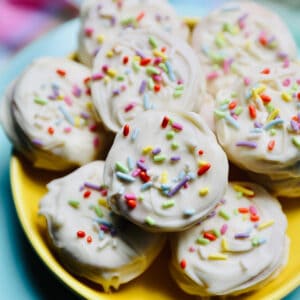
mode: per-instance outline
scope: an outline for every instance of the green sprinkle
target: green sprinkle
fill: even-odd
[[[224,112],[220,110],[215,110],[214,112],[215,116],[219,118],[220,119],[224,118],[226,116],[226,112]]]
[[[173,207],[175,205],[175,201],[173,200],[167,200],[169,201],[165,201],[162,205],[162,208],[166,209],[169,208]]]
[[[116,170],[126,174],[129,173],[129,169],[123,164],[120,162],[116,162],[115,167]]]
[[[271,136],[275,136],[277,134],[277,130],[273,128],[273,130],[272,128],[269,132]]]
[[[233,212],[234,215],[237,216],[239,215],[238,209],[234,209]],[[241,194],[241,192],[240,192],[236,194]]]
[[[271,103],[270,103],[266,105],[266,110],[267,108],[268,113],[270,113],[275,109],[273,104]]]
[[[236,115],[240,115],[243,111],[242,107],[240,106],[239,106],[234,110],[236,111],[234,111]]]
[[[161,63],[158,65],[166,74],[168,71],[168,69],[166,65],[164,64],[166,63]]]
[[[221,209],[218,214],[220,215],[218,216],[220,216],[226,220],[230,220],[230,218],[229,214],[222,209]]]
[[[45,105],[48,104],[48,100],[37,97],[35,97],[34,102],[41,105]]]
[[[298,148],[300,149],[300,138],[294,137],[292,139],[293,144]]]
[[[223,37],[219,35],[219,36],[216,37],[215,42],[215,43],[218,48],[222,48],[224,47],[226,43],[224,37]]]
[[[95,206],[94,209],[94,210],[96,214],[99,218],[102,218],[104,214],[103,213],[100,207],[99,206]]]
[[[148,75],[158,75],[160,74],[160,70],[157,69],[157,68],[150,66],[146,68],[146,73],[147,71]]]
[[[136,19],[132,17],[128,18],[121,20],[121,25],[126,26],[126,25],[130,25],[131,24],[135,26],[137,23]]]
[[[154,226],[156,222],[155,221],[152,217],[148,216],[147,218],[146,216],[145,223],[151,226]]]
[[[205,238],[200,237],[196,240],[198,244],[205,245],[207,245],[211,242],[209,240]]]
[[[116,77],[117,81],[124,81],[125,79],[125,77],[121,75],[120,75]]]
[[[175,98],[178,98],[182,96],[184,91],[182,90],[175,90],[173,94],[174,99]]]
[[[222,105],[226,105],[230,103],[231,102],[230,99],[224,99],[224,100],[220,102],[221,107]]]
[[[67,203],[74,208],[77,208],[75,209],[79,208],[80,204],[80,202],[73,200],[71,200]]]
[[[174,138],[175,134],[176,133],[172,130],[173,131],[168,131],[166,134],[166,138],[169,139],[169,140]]]
[[[153,80],[154,79],[150,78],[148,80],[148,88],[151,90],[153,90],[155,85]]]
[[[154,37],[152,36],[150,36],[149,39],[149,43],[154,49],[158,47],[158,45]]]
[[[178,143],[174,141],[175,142],[172,142],[171,146],[172,150],[177,150],[179,148],[179,144]]]
[[[255,237],[251,239],[252,246],[255,247],[259,246],[259,241],[258,237]]]
[[[213,234],[217,237],[220,237],[221,235],[220,230],[216,229],[212,229]]]
[[[136,72],[140,71],[141,67],[139,65],[137,61],[133,61],[132,63],[132,67],[135,72]]]
[[[144,198],[143,196],[138,196],[138,198],[137,198],[139,202],[143,202]]]
[[[162,155],[155,155],[153,158],[154,162],[159,162],[159,163],[164,161],[166,158],[166,156]]]

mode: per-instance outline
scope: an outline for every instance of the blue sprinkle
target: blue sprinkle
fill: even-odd
[[[150,110],[152,108],[150,103],[149,100],[149,95],[145,93],[143,97],[143,105],[145,110]]]
[[[132,133],[131,137],[131,141],[133,141],[134,142],[138,136],[138,135],[140,131],[140,129],[139,128],[135,128]]]
[[[186,217],[190,217],[194,215],[195,213],[195,209],[185,209],[183,212],[184,216]]]
[[[135,180],[135,178],[130,175],[126,174],[123,173],[118,171],[117,173],[116,171],[116,174],[117,178],[123,180],[127,182],[134,182]]]
[[[127,160],[127,165],[129,169],[129,170],[133,170],[134,166],[134,162],[132,158],[130,157],[128,157]]]
[[[150,189],[153,185],[153,183],[151,182],[147,182],[143,184],[142,183],[140,190],[143,191]]]
[[[64,106],[60,105],[59,104],[58,108],[64,116],[64,117],[68,123],[72,125],[73,126],[74,126],[74,122],[73,118],[69,113]]]
[[[104,237],[105,235],[105,233],[102,229],[101,231],[100,229],[99,234],[98,236],[101,241]]]
[[[265,128],[263,129],[268,130],[277,125],[283,124],[285,122],[281,119],[276,119],[271,121],[263,127]]]
[[[225,116],[226,121],[235,128],[237,129],[241,128],[240,127],[237,121],[232,117],[228,114],[228,115]]]
[[[167,72],[170,80],[173,81],[175,81],[176,80],[175,75],[172,68],[171,64],[167,61],[166,60],[165,64],[167,68]]]

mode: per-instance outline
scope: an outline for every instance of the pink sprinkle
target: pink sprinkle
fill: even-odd
[[[175,122],[172,124],[172,128],[178,131],[179,131],[183,130],[183,126],[180,124]]]
[[[138,160],[143,163],[146,161],[145,157],[142,157]]]
[[[244,81],[245,86],[249,86],[251,82],[250,78],[246,77],[245,76]]]
[[[69,106],[72,106],[73,103],[70,97],[69,96],[65,96],[64,98],[64,102]]]
[[[153,75],[153,80],[156,82],[162,82],[162,77],[159,75]]]
[[[224,60],[223,65],[223,70],[225,74],[229,73],[232,62],[232,60],[230,59],[226,60]]]
[[[125,196],[124,196],[126,200],[136,200],[136,196],[133,194],[125,194]]]
[[[227,232],[228,226],[227,224],[223,224],[220,230],[221,234],[223,235]]]
[[[95,73],[97,74],[93,74],[91,77],[92,80],[94,81],[98,80],[102,80],[104,78],[103,74],[99,73]]]
[[[91,37],[93,33],[94,30],[92,28],[88,27],[89,28],[85,28],[84,31],[85,35],[89,37]]]
[[[136,103],[134,102],[130,103],[124,108],[125,113],[126,112],[128,112],[132,110],[136,105]]]
[[[300,79],[297,79],[296,82],[299,86],[300,84]]]
[[[192,252],[190,253],[195,252],[196,248],[195,250],[195,247],[191,246],[190,248],[189,246],[189,252]]]
[[[285,59],[283,64],[283,68],[288,68],[290,64],[290,62],[288,58],[286,59]]]
[[[139,175],[141,171],[141,169],[135,169],[132,173],[131,175],[134,177],[140,176]]]
[[[249,207],[249,212],[253,215],[257,215],[257,211],[256,207],[252,206]]]
[[[99,146],[100,142],[100,140],[98,136],[94,138],[93,143],[94,147],[97,148]]]
[[[126,85],[121,85],[120,89],[121,89],[122,92],[126,91],[127,87]]]
[[[287,79],[286,79],[282,82],[283,86],[288,87],[290,85],[291,81],[288,77]]]
[[[64,130],[65,133],[70,133],[72,130],[72,128],[70,127],[65,127]]]
[[[110,68],[106,65],[103,65],[102,67],[102,71],[105,73],[107,73],[109,69]]]
[[[185,84],[184,83],[183,79],[179,79],[177,82],[178,86],[179,85]]]
[[[219,77],[219,74],[215,71],[212,72],[208,74],[207,73],[206,79],[209,80],[213,80]]]
[[[159,64],[162,62],[162,58],[160,57],[158,57],[154,59],[154,64],[158,65]]]

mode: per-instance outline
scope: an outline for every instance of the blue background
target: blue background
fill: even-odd
[[[79,299],[75,294],[66,287],[51,273],[33,250],[22,230],[13,203],[10,186],[9,175],[9,163],[12,147],[0,127],[0,299],[14,299],[23,300],[46,299]],[[48,55],[57,56],[66,55],[75,50],[77,44],[76,35],[72,34],[78,30],[78,21],[74,20],[64,25],[28,47],[14,57],[0,72],[0,98],[8,83],[27,65],[36,57]],[[300,11],[300,1],[296,0],[292,1],[265,1],[270,6],[281,14],[292,30],[295,37],[300,45],[300,35],[297,31],[300,26],[300,18],[296,18]],[[204,14],[223,1],[219,0],[210,1],[208,0],[187,0],[189,1],[172,0],[181,16],[195,16]],[[284,299],[286,300],[296,300],[300,299],[300,288],[299,288]],[[290,7],[284,4],[288,2],[293,2]],[[49,40],[51,40],[51,46],[49,47]],[[48,47],[45,49],[45,43]],[[66,43],[66,36],[68,39]]]

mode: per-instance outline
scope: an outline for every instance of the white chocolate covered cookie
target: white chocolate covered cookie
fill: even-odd
[[[105,43],[115,38],[124,31],[129,28],[133,29],[144,28],[157,28],[164,31],[169,34],[175,35],[185,40],[188,38],[189,32],[188,28],[177,15],[173,7],[165,1],[157,0],[85,0],[81,6],[81,25],[78,44],[78,51],[79,59],[85,64],[91,67],[93,64],[94,58]]]
[[[172,277],[183,290],[189,294],[201,296],[226,295],[236,295],[259,288],[275,277],[286,263],[289,245],[289,240],[286,235],[287,221],[278,200],[274,198],[261,187],[255,184],[246,182],[231,182],[224,196],[214,211],[202,222],[190,229],[172,236],[172,259],[170,265]]]
[[[247,82],[241,80],[226,90],[220,92],[217,96],[217,108],[215,112],[216,130],[217,138],[231,161],[244,169],[261,174],[271,175],[274,179],[282,177],[299,177],[300,147],[300,67],[295,62],[288,65],[277,64],[252,70],[249,74]]]
[[[184,42],[167,35],[163,32],[148,29],[144,30],[129,31],[118,38],[105,45],[96,57],[93,69],[91,88],[95,106],[106,126],[111,130],[115,132],[121,129],[123,125],[144,111],[150,110],[171,111],[177,110],[186,111],[196,111],[203,96],[204,82],[201,78],[201,69],[193,50]]]
[[[126,283],[143,273],[157,256],[164,245],[165,237],[161,234],[147,233],[138,227],[115,215],[108,209],[106,199],[107,190],[102,181],[104,162],[94,161],[78,169],[65,177],[54,180],[48,184],[48,193],[41,199],[39,213],[46,217],[49,236],[63,266],[73,274],[101,285],[106,293],[113,289],[118,289],[120,284]]]
[[[201,21],[194,30],[192,38],[192,45],[197,53],[206,76],[207,86],[209,93],[214,97],[218,91],[229,86],[234,83],[237,78],[246,76],[248,68],[262,63],[294,60],[297,56],[297,48],[292,36],[287,27],[278,15],[261,5],[253,2],[244,1],[246,2],[228,2],[205,17]]]
[[[217,142],[214,135],[197,113],[178,113],[149,111],[141,114],[129,123],[125,124],[122,131],[118,133],[105,163],[104,182],[109,188],[109,195],[108,200],[114,211],[122,215],[131,221],[150,231],[181,231],[196,223],[214,208],[225,191],[228,179],[228,162],[225,154]]]
[[[98,118],[91,100],[89,84],[91,73],[87,68],[66,58],[52,58],[48,57],[35,60],[8,89],[5,98],[2,102],[1,117],[4,129],[12,141],[16,149],[25,155],[32,162],[35,167],[53,170],[62,170],[81,165],[98,158],[105,158],[108,149],[112,142],[113,135],[105,130]]]

